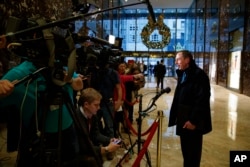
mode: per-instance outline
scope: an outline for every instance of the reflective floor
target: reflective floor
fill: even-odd
[[[220,86],[215,85],[211,85],[211,104],[213,128],[212,132],[204,136],[203,149],[202,156],[201,167],[229,167],[229,158],[230,150],[245,150],[250,151],[250,97],[245,96],[231,91]],[[154,167],[158,166],[167,167],[182,167],[182,158],[179,141],[179,137],[175,135],[175,127],[167,128],[169,111],[171,105],[176,84],[176,80],[173,78],[165,78],[164,87],[171,87],[171,93],[166,93],[159,97],[155,104],[151,109],[149,114],[142,118],[142,132],[145,132],[153,123],[157,117],[159,111],[163,111],[162,125],[161,152],[157,151],[157,129],[148,147],[148,159],[145,155],[141,161],[141,166],[148,166],[150,159],[150,164]],[[6,153],[6,131],[3,127],[0,134],[0,167],[14,167],[16,153]],[[135,143],[132,153],[119,164],[124,167],[131,167],[137,157],[138,145],[136,142],[138,138],[137,135],[131,134],[123,133],[121,127],[121,135],[127,145],[126,147],[130,149],[130,145]],[[144,111],[151,103],[152,98],[156,95],[156,85],[154,77],[148,77],[147,82],[144,88],[140,90],[139,95],[142,95],[142,110]],[[112,161],[105,161],[103,166],[108,167],[118,166],[118,163],[123,156],[126,149],[122,148],[116,152],[115,157]],[[134,119],[138,118],[139,104],[138,102],[134,107]],[[136,131],[138,126],[136,121],[134,121],[133,126]],[[160,159],[157,162],[157,153],[160,153]],[[147,140],[147,136],[143,136],[142,139]]]

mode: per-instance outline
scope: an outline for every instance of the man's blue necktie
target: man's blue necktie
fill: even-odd
[[[181,83],[183,83],[185,81],[186,77],[186,73],[184,72],[183,71],[182,80],[181,78]]]

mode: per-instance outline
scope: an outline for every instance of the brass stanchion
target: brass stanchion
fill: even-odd
[[[162,125],[163,115],[163,111],[161,110],[159,111],[158,112],[159,123],[158,127],[157,142],[157,156],[156,167],[160,167],[161,165],[161,153],[162,137]]]

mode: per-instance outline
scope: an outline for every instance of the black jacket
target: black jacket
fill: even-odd
[[[193,124],[196,126],[196,131],[203,133],[201,134],[206,134],[212,130],[211,116],[210,107],[210,82],[208,77],[205,72],[201,69],[193,62],[187,69],[183,71],[179,70],[175,71],[177,72],[178,79],[173,101],[170,111],[169,123],[168,127],[172,126],[177,125],[177,130],[175,134],[180,135],[182,131],[184,123],[189,120]],[[185,71],[186,75],[186,79],[182,83],[182,76]]]
[[[78,137],[79,147],[79,154],[74,161],[70,162],[69,164],[65,164],[67,167],[67,165],[72,166],[82,166],[84,164],[83,166],[89,167],[102,167],[103,161],[101,155],[101,151],[99,146],[95,146],[91,140],[89,131],[88,130],[88,125],[87,120],[83,115],[80,110],[80,108],[79,108],[75,111],[74,118],[75,126]]]
[[[160,64],[157,65],[155,71],[156,77],[164,77],[166,73],[166,66],[165,65],[160,63]]]
[[[90,130],[88,130],[88,121],[81,112],[79,107],[76,111],[78,117],[81,124],[81,126],[85,127],[87,134],[92,142],[95,150],[97,154],[101,155],[101,149],[100,144],[107,146],[109,144],[110,140],[110,138],[103,135],[102,135],[100,131],[99,132],[98,119],[96,115],[92,116]]]

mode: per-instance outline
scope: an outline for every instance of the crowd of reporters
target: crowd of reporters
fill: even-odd
[[[108,160],[113,160],[114,152],[122,145],[119,143],[112,143],[118,138],[115,126],[116,124],[115,114],[120,110],[128,112],[128,106],[125,101],[131,101],[132,99],[125,99],[132,96],[132,91],[138,91],[145,80],[143,75],[135,64],[129,69],[126,68],[126,72],[120,72],[118,67],[122,65],[126,66],[126,62],[118,62],[116,68],[110,67],[109,61],[102,67],[95,66],[97,74],[91,69],[86,77],[75,72],[71,78],[67,78],[67,71],[65,71],[64,86],[55,85],[48,77],[51,71],[49,70],[44,70],[37,76],[19,85],[14,86],[16,82],[36,71],[40,67],[33,62],[24,60],[16,66],[6,71],[3,75],[0,81],[0,92],[1,102],[0,100],[1,111],[7,111],[14,107],[17,115],[20,117],[19,123],[15,122],[16,126],[20,127],[20,135],[16,142],[18,154],[17,157],[17,166],[31,166],[38,165],[42,166],[46,165],[50,166],[54,166],[59,163],[63,166],[68,166],[77,165],[82,166],[88,164],[91,166],[102,166],[104,154]],[[88,118],[86,103],[90,106],[96,107],[91,115],[91,128],[87,127],[86,120],[83,118]],[[58,104],[55,99],[58,98],[58,93],[63,93],[60,96],[63,100]],[[39,141],[39,145],[35,145],[33,138]],[[129,114],[131,119],[133,113],[130,109]],[[130,90],[125,87],[130,82]],[[77,91],[81,98],[76,99]],[[137,68],[137,73],[130,73]],[[98,103],[93,105],[93,101]],[[85,96],[88,97],[86,102]],[[90,84],[95,81],[95,84]],[[80,126],[75,124],[80,123]]]

